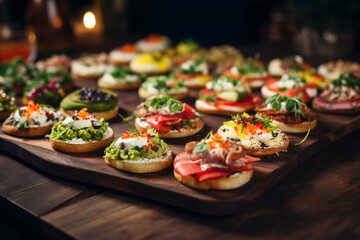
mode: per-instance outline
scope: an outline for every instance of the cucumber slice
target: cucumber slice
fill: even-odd
[[[247,95],[247,93],[242,93],[234,91],[223,91],[225,92],[221,92],[216,95],[217,97],[223,100],[230,101],[238,101],[246,97]]]

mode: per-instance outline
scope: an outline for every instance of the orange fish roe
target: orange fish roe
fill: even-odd
[[[130,43],[126,44],[119,48],[120,51],[128,53],[132,53],[136,52],[136,49],[134,45],[132,44],[128,44]]]
[[[129,133],[127,130],[123,135],[122,138],[124,139],[133,138],[137,136],[133,133]]]
[[[87,112],[87,108],[84,108],[78,112],[77,117],[81,120],[85,120],[89,117],[87,116],[91,116],[91,114]]]
[[[228,149],[230,145],[230,142],[226,141],[217,133],[211,136],[211,141],[208,142],[208,144],[210,148],[211,149],[217,148],[216,147],[216,145],[219,144],[219,147],[223,149]]]
[[[160,35],[154,34],[150,34],[146,39],[147,42],[156,42],[154,43],[161,42],[163,39],[164,38]]]
[[[28,104],[28,105],[26,109],[22,114],[24,116],[26,116],[26,120],[29,120],[30,116],[35,112],[41,113],[39,112],[42,111],[41,105],[40,107],[39,104],[36,104],[32,101],[31,100]]]

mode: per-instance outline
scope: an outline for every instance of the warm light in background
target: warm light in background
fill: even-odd
[[[96,19],[94,13],[90,11],[88,11],[84,14],[83,18],[83,22],[84,26],[88,29],[91,29],[95,27],[96,23]]]

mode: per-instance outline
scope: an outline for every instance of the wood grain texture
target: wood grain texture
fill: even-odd
[[[244,209],[249,202],[257,198],[287,174],[295,169],[303,162],[331,142],[355,130],[360,128],[360,119],[355,116],[336,116],[319,114],[319,124],[312,132],[308,140],[297,148],[293,144],[302,140],[303,134],[290,134],[291,145],[286,153],[280,153],[280,156],[275,156],[264,157],[261,162],[254,163],[255,170],[253,179],[246,185],[238,189],[227,191],[204,191],[191,189],[177,182],[173,176],[171,168],[157,173],[145,174],[136,174],[120,171],[107,166],[102,159],[102,151],[84,154],[75,154],[71,155],[57,152],[51,149],[49,142],[45,139],[20,139],[0,133],[0,145],[1,149],[10,153],[15,153],[22,159],[49,173],[62,177],[126,192],[206,214],[217,215],[224,215],[236,213]],[[188,138],[166,140],[172,147],[173,154],[177,154],[183,151],[186,142],[195,140],[199,140],[205,136],[210,129],[216,131],[228,117],[205,115],[204,120],[207,126],[196,135]],[[142,100],[137,96],[136,91],[118,91],[120,111],[128,116]],[[110,124],[115,133],[115,137],[121,136],[124,131],[129,130],[129,127],[118,119],[114,119]],[[185,100],[192,105],[194,99]],[[88,85],[95,84],[89,80]]]
[[[109,192],[97,195],[45,215],[41,217],[50,235],[82,239],[108,239],[120,237],[126,239],[181,239],[185,238],[198,239],[360,239],[360,228],[358,222],[360,215],[360,184],[359,179],[360,161],[360,151],[355,141],[360,138],[360,130],[352,135],[332,144],[297,169],[281,181],[275,187],[249,206],[240,214],[229,216],[219,216],[213,217],[196,214],[124,194],[118,194]],[[345,148],[349,151],[341,151]]]

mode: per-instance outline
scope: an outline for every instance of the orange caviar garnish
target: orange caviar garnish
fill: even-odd
[[[134,45],[132,44],[126,43],[128,44],[126,44],[119,48],[120,51],[128,53],[132,53],[136,52],[136,49]]]
[[[22,114],[24,116],[26,116],[26,120],[29,120],[30,116],[35,112],[41,113],[39,112],[42,111],[41,105],[40,107],[39,104],[36,104],[32,101],[31,100],[28,104],[28,105],[26,109]]]
[[[226,141],[217,133],[213,135],[212,134],[211,139],[213,141],[209,141],[208,144],[210,148],[211,149],[212,149],[216,148],[216,144],[219,144],[219,147],[223,149],[228,149],[230,145],[230,142]]]
[[[91,114],[87,112],[87,108],[84,108],[78,112],[77,117],[82,120],[86,120],[88,116],[92,115]]]
[[[132,133],[130,133],[127,131],[123,134],[122,138],[125,139],[132,138],[136,137],[136,135]]]
[[[163,40],[163,36],[155,34],[150,34],[146,39],[147,42],[161,42]]]

